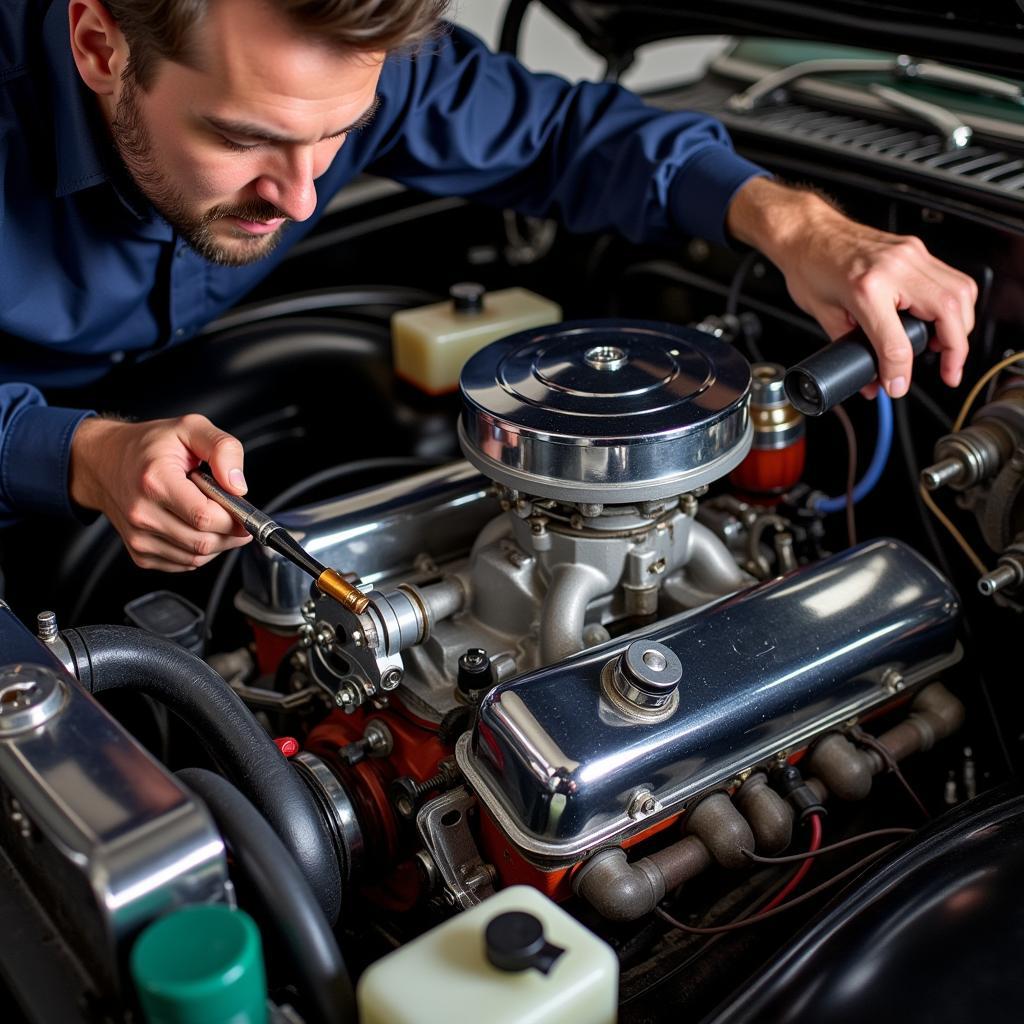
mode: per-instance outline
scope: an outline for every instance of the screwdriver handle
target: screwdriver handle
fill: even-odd
[[[812,416],[819,416],[848,398],[877,378],[878,372],[877,354],[862,328],[856,328],[794,366],[785,373],[784,388],[791,404],[800,412]],[[915,356],[924,351],[932,334],[932,324],[900,311],[899,316]]]
[[[262,544],[266,544],[267,536],[279,527],[271,518],[244,499],[225,491],[209,473],[203,470],[198,469],[192,471],[189,475],[190,480],[198,487],[203,494],[223,507],[251,534]]]
[[[292,535],[263,512],[242,498],[225,491],[208,472],[196,469],[189,474],[190,479],[206,496],[226,509],[261,544],[272,548],[313,577],[319,591],[341,603],[357,614],[361,614],[369,604],[368,598],[337,571],[324,566],[305,551]]]

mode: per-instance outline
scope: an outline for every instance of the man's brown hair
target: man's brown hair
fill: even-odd
[[[450,0],[262,0],[268,5],[286,15],[299,29],[340,49],[386,51],[423,42],[435,34]],[[151,83],[158,60],[166,59],[185,64],[193,64],[190,53],[193,29],[202,22],[209,7],[215,0],[104,0],[105,6],[125,36],[131,50],[130,67],[143,90]]]

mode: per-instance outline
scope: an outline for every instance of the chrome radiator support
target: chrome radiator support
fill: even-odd
[[[634,633],[495,688],[482,702],[476,727],[460,739],[456,758],[469,784],[502,829],[527,857],[545,864],[574,860],[601,844],[616,842],[684,810],[713,789],[729,786],[749,770],[802,748],[816,737],[892,700],[898,691],[916,687],[961,657],[955,634],[959,600],[947,581],[912,549],[893,539],[876,540],[672,619],[643,634]]]

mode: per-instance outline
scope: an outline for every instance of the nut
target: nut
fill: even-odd
[[[903,675],[898,671],[894,669],[889,669],[884,672],[881,680],[883,685],[892,692],[895,693],[902,691],[905,686],[905,681]]]
[[[644,788],[636,790],[631,797],[627,806],[627,815],[634,820],[645,817],[659,810],[661,806],[649,789]]]
[[[395,689],[401,682],[403,677],[403,673],[401,669],[394,667],[386,671],[382,676],[380,681],[380,685],[383,690],[388,691]]]

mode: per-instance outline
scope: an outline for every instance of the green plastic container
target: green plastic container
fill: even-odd
[[[223,905],[195,905],[176,910],[148,926],[138,938],[131,952],[131,970],[147,1024],[266,1024],[268,1018],[265,974],[259,930],[249,914]]]

